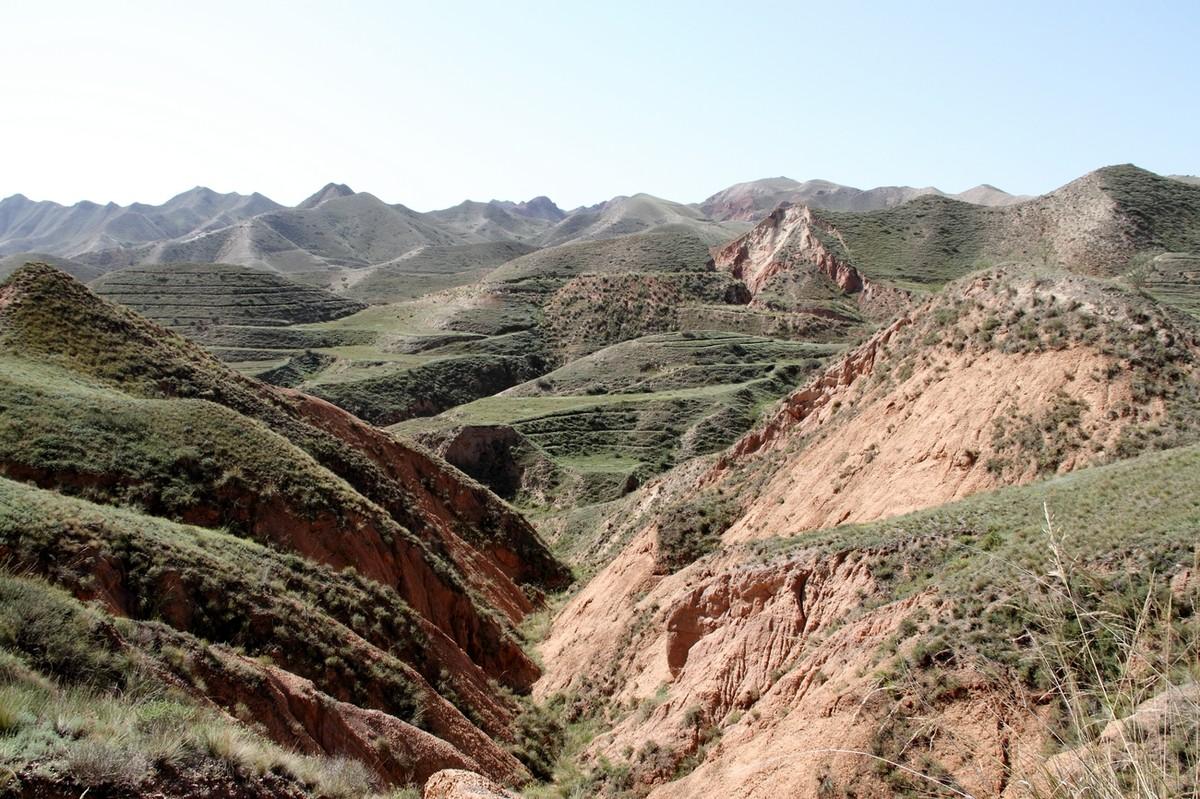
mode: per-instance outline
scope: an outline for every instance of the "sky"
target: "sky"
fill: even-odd
[[[292,205],[332,180],[423,211],[473,199],[526,199],[543,193],[568,208],[638,191],[692,203],[736,182],[781,175],[799,179],[822,178],[854,186],[933,185],[953,193],[987,181],[1013,193],[1041,194],[1105,164],[1132,162],[1161,173],[1200,174],[1200,3],[1191,2],[799,2],[521,2],[266,2],[60,2],[6,3],[0,14],[0,197],[20,192],[36,200],[159,203],[194,185],[264,195]]]

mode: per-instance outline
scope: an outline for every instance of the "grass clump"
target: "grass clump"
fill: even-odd
[[[739,507],[729,498],[709,492],[694,499],[680,502],[669,507],[661,515],[657,529],[658,563],[669,573],[677,571],[717,548],[722,534],[738,517]]]

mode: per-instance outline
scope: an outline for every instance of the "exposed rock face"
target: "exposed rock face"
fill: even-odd
[[[1048,445],[1070,444],[1050,466],[1063,473],[1097,461],[1097,454],[1115,446],[1128,423],[1148,424],[1163,413],[1161,402],[1145,397],[1136,405],[1128,374],[1113,366],[1112,357],[1093,346],[1062,346],[1034,352],[1006,352],[1004,347],[958,344],[917,357],[912,354],[933,335],[942,340],[936,319],[944,301],[934,300],[884,329],[809,384],[790,395],[759,429],[750,432],[723,454],[706,479],[719,482],[730,468],[767,469],[772,476],[759,490],[758,499],[724,537],[731,542],[877,518],[940,504],[997,486],[1030,481],[1050,467],[1035,462],[1034,453],[1012,455],[1015,431],[1037,419],[1069,418],[1069,426],[1046,433]],[[959,330],[992,326],[1008,304],[1051,302],[1049,296],[1091,319],[1128,314],[1071,281],[1039,287],[1034,279],[1017,279],[1014,297],[999,297],[1001,278],[992,273],[961,284]],[[798,450],[788,444],[798,440],[807,442]]]
[[[881,317],[890,315],[907,304],[907,294],[901,290],[876,283],[834,253],[822,242],[821,237],[838,237],[839,233],[826,222],[815,217],[810,207],[785,204],[777,208],[750,231],[729,243],[712,249],[712,260],[716,267],[745,282],[756,302],[760,302],[759,296],[772,280],[786,273],[812,272],[827,279],[842,293],[852,298],[868,317]]]
[[[294,674],[224,650],[216,650],[217,658],[198,659],[191,665],[194,673],[202,675],[207,691],[206,697],[232,712],[240,705],[248,710],[250,718],[276,742],[307,754],[341,755],[362,761],[373,769],[384,783],[400,785],[423,782],[440,769],[451,767],[478,770],[510,779],[521,779],[525,770],[512,756],[474,729],[451,705],[430,690],[426,706],[427,724],[436,734],[423,730],[386,713],[337,700],[316,688],[312,682]]]
[[[985,489],[1031,481],[1041,473],[1073,471],[1104,457],[1128,428],[1152,429],[1169,417],[1169,388],[1134,391],[1129,369],[1115,354],[1127,341],[1171,342],[1175,366],[1138,380],[1190,380],[1171,371],[1195,375],[1195,339],[1135,302],[1081,278],[1043,279],[1000,271],[968,279],[889,326],[784,401],[762,426],[706,465],[694,464],[649,483],[620,507],[618,524],[633,532],[627,544],[562,610],[541,650],[546,669],[536,694],[578,693],[637,708],[592,744],[591,757],[616,760],[629,751],[635,779],[655,797],[821,795],[831,786],[852,787],[858,795],[888,795],[870,757],[893,701],[880,695],[872,656],[887,640],[903,641],[902,619],[937,614],[940,600],[935,589],[898,599],[880,587],[869,549],[808,551],[783,561],[754,557],[752,540],[877,519],[947,502]],[[1015,792],[1015,763],[1041,762],[1039,711],[1016,707],[1008,686],[964,663],[947,678],[955,687],[930,708],[919,693],[898,700],[924,712],[932,728],[954,731],[929,743],[931,753],[971,795],[1003,796]],[[659,568],[658,509],[714,492],[744,500],[742,516],[724,533],[724,549],[669,575]],[[696,770],[672,782],[682,762]],[[1091,331],[1103,324],[1105,346]]]
[[[503,578],[510,583],[500,607],[512,604],[529,607],[521,592],[512,586],[529,585],[539,589],[558,590],[570,583],[570,571],[552,557],[527,520],[488,490],[424,449],[405,442],[359,420],[331,404],[310,395],[290,393],[306,420],[362,451],[387,477],[404,485],[420,484],[426,488],[421,502],[377,500],[412,529],[426,531],[440,538],[456,561],[462,556],[463,542],[487,552],[500,569]],[[490,578],[481,578],[476,587],[491,594],[501,590],[484,584],[485,579],[496,580],[494,572]]]
[[[505,789],[494,782],[474,772],[457,769],[446,769],[436,773],[425,783],[423,799],[519,799],[519,795]]]
[[[560,690],[612,692],[612,701],[639,708],[594,742],[590,753],[617,761],[632,749],[635,778],[653,797],[688,797],[711,794],[744,797],[821,796],[828,785],[854,786],[859,795],[886,795],[867,754],[890,707],[873,676],[872,653],[898,631],[903,618],[937,606],[933,596],[923,595],[888,603],[861,556],[835,555],[766,564],[748,562],[744,555],[726,554],[664,578],[653,575],[652,537],[637,539],[566,608],[544,650],[548,672],[537,691],[549,694]],[[1012,708],[1003,708],[1003,690],[978,673],[963,670],[954,677],[963,687],[955,700],[938,709],[932,722],[953,727],[955,735],[937,748],[937,755],[973,774],[962,783],[979,795],[1002,795],[1008,780],[1002,759],[1037,751]],[[996,755],[982,764],[967,763],[961,753],[968,750]],[[700,765],[685,778],[669,781],[688,758]]]

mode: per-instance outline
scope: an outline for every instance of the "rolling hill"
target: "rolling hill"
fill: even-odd
[[[502,241],[535,242],[541,240],[547,231],[567,215],[549,199],[543,196],[526,202],[517,203],[500,201],[481,202],[467,201],[451,208],[429,212],[426,216],[440,226],[470,242],[491,242]]]
[[[93,282],[91,288],[100,296],[133,309],[145,317],[172,328],[191,328],[225,325],[278,326],[335,319],[354,313],[366,307],[360,303],[311,287],[292,282],[274,273],[228,264],[173,264],[129,267],[108,273]]]
[[[644,194],[638,194],[630,197],[617,197],[595,206],[577,209],[544,234],[539,242],[547,247],[571,242],[612,238],[649,231],[669,226],[689,229],[710,245],[727,239],[744,228],[737,222],[722,223],[714,222],[695,208]]]
[[[745,235],[713,252],[717,267],[747,281],[757,305],[803,307],[811,304],[843,315],[849,309],[885,317],[902,307],[904,292],[926,293],[972,270],[1008,262],[1033,263],[1089,274],[1116,276],[1163,285],[1165,294],[1184,303],[1191,289],[1185,260],[1200,247],[1200,189],[1130,166],[1099,169],[1047,195],[1018,204],[988,208],[936,196],[921,197],[894,208],[864,213],[823,211],[801,206],[780,207]],[[1159,267],[1147,267],[1155,257],[1182,259],[1155,262]]]
[[[90,282],[104,273],[101,269],[67,259],[62,257],[49,255],[44,253],[15,253],[0,258],[0,279],[5,278],[13,272],[27,263],[44,263],[49,264],[83,282]]]
[[[31,251],[43,251],[71,258],[113,248],[127,248],[215,230],[282,207],[261,195],[220,194],[204,187],[197,187],[176,196],[159,206],[137,203],[127,206],[81,202],[69,207],[47,201],[35,202],[17,194],[0,201],[0,253],[6,254]]]
[[[1196,479],[1200,471],[1200,186],[1126,165],[1102,168],[1039,198],[1012,198],[987,185],[954,197],[923,189],[860,190],[781,179],[738,185],[705,210],[638,195],[565,212],[549,201],[472,203],[422,214],[331,183],[302,203],[178,238],[105,251],[105,264],[187,250],[255,259],[256,265],[138,264],[95,279],[95,294],[48,265],[20,267],[0,288],[0,776],[41,795],[366,796],[393,791],[436,799],[597,797],[1053,796],[1097,779],[1116,797],[1136,766],[1158,797],[1193,795],[1200,778]]]
[[[170,687],[181,714],[229,713],[213,722],[248,755],[257,749],[283,763],[286,749],[326,758],[357,758],[362,793],[418,781],[444,766],[466,767],[506,781],[521,781],[527,768],[505,748],[521,709],[512,692],[526,692],[539,670],[522,648],[515,625],[539,604],[542,591],[560,588],[571,578],[524,520],[486,490],[426,451],[408,446],[315,398],[266,386],[231,371],[191,342],[92,294],[66,275],[42,264],[19,269],[0,286],[0,407],[0,547],[7,567],[36,581],[9,588],[58,607],[107,643],[67,656],[109,659],[109,671],[72,672],[74,660],[48,660],[44,648],[22,649],[21,626],[5,656],[23,677],[22,703],[49,689],[41,673],[93,680],[110,705],[79,710],[82,725],[110,706],[138,713],[137,696],[119,692],[141,672]],[[160,760],[126,737],[108,742],[138,756],[119,773],[124,790],[151,790],[187,758]],[[4,721],[26,747],[71,737],[44,715],[45,702]],[[239,748],[208,747],[209,762],[226,763],[234,780],[263,778]],[[25,755],[14,776],[40,784],[37,756]],[[302,757],[276,776],[303,789]],[[70,770],[50,784],[88,779],[87,772]],[[43,580],[96,607],[86,611]],[[253,731],[233,724],[236,717],[257,722]],[[21,617],[20,625],[39,624],[36,614]]]
[[[518,242],[498,241],[483,243],[424,247],[406,256],[377,266],[360,275],[355,275],[352,282],[343,276],[347,284],[339,289],[341,294],[375,304],[383,304],[413,299],[450,288],[480,282],[495,268],[506,262],[535,251],[536,247]]]
[[[204,187],[193,188],[157,206],[137,202],[129,206],[84,202],[68,207],[15,195],[0,201],[0,255],[36,251],[67,258],[101,272],[132,265],[175,263],[230,263],[292,274],[310,282],[338,289],[356,284],[359,270],[409,258],[423,249],[504,242],[544,246],[618,237],[673,227],[690,229],[710,245],[725,242],[785,200],[824,208],[858,210],[888,207],[936,189],[882,188],[865,192],[822,181],[797,182],[782,178],[739,184],[694,207],[642,194],[618,197],[592,206],[563,211],[545,196],[526,201],[467,201],[450,208],[420,213],[331,182],[291,209],[260,195],[220,194]],[[1019,199],[986,185],[958,195],[967,201],[996,205]]]

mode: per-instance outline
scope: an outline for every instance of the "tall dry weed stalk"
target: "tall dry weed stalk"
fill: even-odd
[[[1031,771],[1023,786],[1036,799],[1196,799],[1200,794],[1200,622],[1196,615],[1200,572],[1195,556],[1190,571],[1178,574],[1170,584],[1153,574],[1126,584],[1145,584],[1144,590],[1123,595],[1110,575],[1103,575],[1073,558],[1067,537],[1055,527],[1048,508],[1044,507],[1045,533],[1052,570],[1039,580],[1041,591],[1029,604],[1033,652],[1049,682],[1050,698],[1062,715],[1047,726],[1055,753]]]

